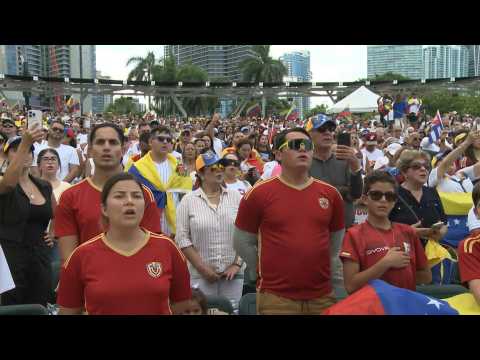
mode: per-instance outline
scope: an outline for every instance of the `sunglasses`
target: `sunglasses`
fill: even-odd
[[[385,200],[389,202],[396,202],[397,198],[397,194],[396,193],[392,191],[388,192],[383,192],[374,190],[370,190],[367,194],[371,200],[376,201],[378,201],[385,197]]]
[[[325,133],[327,131],[331,132],[335,132],[337,126],[330,124],[321,127],[315,130],[320,133]]]
[[[236,167],[240,167],[240,162],[236,160],[230,159],[223,159],[222,158],[221,163],[224,167],[232,166]]]
[[[280,146],[278,150],[280,150],[283,148],[285,148],[297,151],[303,150],[304,151],[309,151],[313,150],[313,144],[311,140],[309,139],[295,139],[286,142]]]
[[[166,142],[168,143],[172,143],[172,138],[167,136],[155,136],[156,140],[162,143]]]
[[[52,127],[51,129],[53,132],[62,133],[66,130],[64,129],[59,128],[55,127]]]
[[[221,164],[218,163],[208,167],[212,171],[222,171],[226,168]]]
[[[414,170],[420,170],[422,168],[426,168],[424,169],[428,171],[430,170],[430,166],[426,163],[413,162],[409,167],[410,168]]]

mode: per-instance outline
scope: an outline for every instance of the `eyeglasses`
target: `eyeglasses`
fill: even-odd
[[[424,169],[428,171],[430,170],[430,166],[426,163],[414,162],[408,167],[414,170],[420,170],[422,168],[426,168]]]
[[[157,141],[158,141],[162,143],[166,143],[164,142],[171,143],[172,143],[172,138],[167,136],[162,136],[160,135],[155,137]]]
[[[42,157],[41,161],[48,162],[58,162],[58,159],[55,157]]]
[[[309,139],[295,139],[286,142],[279,147],[278,150],[280,150],[283,148],[292,149],[290,150],[301,151],[299,150],[305,151],[309,151],[313,150],[313,144],[311,140]]]
[[[65,131],[63,128],[53,127],[51,129],[53,132],[62,133]]]
[[[374,190],[370,190],[367,194],[371,200],[376,201],[378,201],[385,197],[385,200],[389,202],[396,202],[397,198],[397,194],[396,193],[392,191],[388,192],[383,192]]]
[[[335,132],[337,126],[330,124],[321,127],[315,130],[321,133],[325,133],[328,129],[329,132]]]

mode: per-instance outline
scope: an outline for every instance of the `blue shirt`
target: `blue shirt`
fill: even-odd
[[[405,114],[406,109],[407,105],[405,101],[400,101],[402,102],[396,102],[393,104],[394,118],[395,119],[402,118]]]

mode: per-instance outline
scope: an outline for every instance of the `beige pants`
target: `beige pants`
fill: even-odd
[[[333,292],[330,294],[320,298],[309,300],[293,300],[282,297],[266,292],[257,292],[256,299],[257,315],[320,315],[327,308],[336,303],[336,300]]]

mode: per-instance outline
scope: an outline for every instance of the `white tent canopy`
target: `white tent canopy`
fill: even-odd
[[[374,93],[364,86],[362,86],[349,95],[335,104],[326,111],[329,113],[339,113],[343,111],[347,108],[352,113],[377,112],[378,108],[377,101],[380,96]]]

